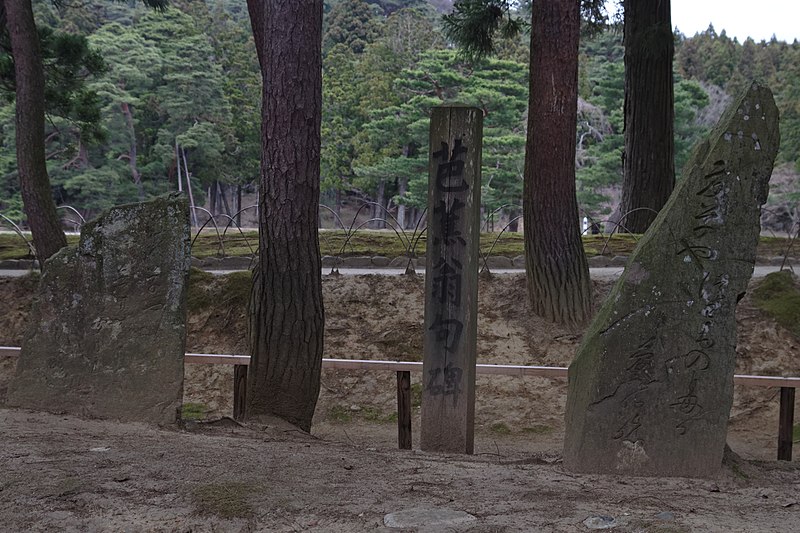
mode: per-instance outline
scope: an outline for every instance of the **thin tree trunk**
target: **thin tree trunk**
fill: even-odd
[[[397,216],[397,222],[400,227],[404,229],[406,220],[406,215],[407,207],[402,203],[398,203]],[[399,178],[398,179],[398,197],[403,198],[407,192],[408,184],[408,178],[404,176]]]
[[[509,218],[508,231],[515,233],[519,231],[519,219],[517,218],[519,215],[519,211],[515,209],[508,210],[508,213]]]
[[[181,167],[181,162],[178,142],[176,138],[175,145],[175,151],[177,174],[177,181],[178,191],[181,192],[183,191],[183,179]]]
[[[5,0],[6,25],[9,33],[14,61],[16,89],[16,152],[22,198],[40,265],[67,244],[53,198],[46,166],[45,141],[45,127],[44,76],[41,52],[30,0]]]
[[[193,194],[190,177],[185,150],[180,149],[180,154],[182,155],[183,165],[183,169],[185,173],[186,187],[190,201],[191,215],[191,219],[195,227],[199,227],[198,226],[197,216],[195,207],[196,205],[194,201]]]
[[[413,229],[417,227],[419,222],[420,216],[420,210],[415,207],[411,207],[409,219],[406,229]]]
[[[373,229],[383,229],[386,227],[385,220],[386,216],[384,210],[381,208],[385,206],[385,179],[380,179],[376,192],[375,204],[372,208],[372,214],[371,218],[376,219],[371,225]]]
[[[580,23],[578,3],[574,0],[554,0],[533,3],[531,38],[531,56],[528,130],[525,161],[524,202],[527,280],[533,309],[536,314],[554,322],[572,325],[581,324],[588,318],[591,306],[591,297],[588,267],[580,236],[575,183],[575,136],[577,117],[578,46]]]
[[[143,201],[145,197],[144,189],[141,180],[141,175],[138,170],[137,161],[137,145],[135,131],[135,126],[131,110],[129,104],[124,101],[121,105],[122,112],[125,118],[128,127],[130,139],[129,154],[129,165],[134,183],[136,185],[139,199]]]
[[[248,0],[256,46],[259,52],[263,81],[261,186],[259,196],[260,250],[249,311],[251,361],[248,373],[246,417],[251,419],[275,415],[309,431],[319,392],[323,346],[324,317],[321,284],[321,260],[318,241],[318,211],[320,183],[321,51],[322,0],[289,1],[285,0]]]
[[[216,180],[208,187],[207,197],[209,197],[209,210],[213,216],[218,214],[217,208],[218,200],[217,195],[218,189]]]
[[[221,201],[221,203],[225,210],[225,213],[229,216],[231,216],[231,211],[225,191],[227,189],[229,189],[229,185],[221,186],[217,181],[218,196]]]
[[[621,230],[636,233],[644,233],[668,199],[675,185],[674,156],[674,141],[673,66],[674,44],[671,24],[669,0],[625,1],[624,26],[625,94],[624,114],[625,120],[625,143],[622,196],[620,206]]]
[[[241,184],[237,184],[236,189],[236,222],[237,226],[241,227],[241,221],[242,199],[242,189]]]

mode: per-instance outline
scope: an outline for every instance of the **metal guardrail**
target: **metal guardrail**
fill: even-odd
[[[337,359],[323,358],[322,369],[329,369],[379,371],[392,371],[397,373],[398,395],[398,442],[401,449],[411,449],[411,409],[410,372],[422,372],[422,362],[360,360],[356,359]],[[780,388],[780,407],[778,437],[778,460],[791,461],[792,456],[795,392],[800,386],[800,377],[785,377],[742,375],[734,375],[734,384],[749,387]],[[241,355],[186,353],[184,361],[189,364],[225,364],[234,366],[234,418],[238,420],[244,417],[247,376],[247,369],[251,356]],[[553,379],[567,379],[568,368],[561,367],[484,364],[476,364],[477,375],[498,375],[524,377],[543,377]],[[22,348],[0,346],[0,357],[18,357]]]

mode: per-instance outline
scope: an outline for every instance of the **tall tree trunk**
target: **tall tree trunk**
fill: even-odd
[[[675,183],[674,160],[674,141],[673,66],[674,45],[671,22],[669,0],[627,0],[625,4],[624,24],[625,97],[624,110],[625,130],[622,196],[620,206],[621,230],[636,233],[644,233],[660,210],[669,198]]]
[[[126,121],[129,132],[130,139],[129,154],[129,165],[134,183],[137,189],[139,199],[142,201],[145,199],[145,195],[140,172],[138,171],[137,156],[137,145],[134,121],[129,103],[123,102],[121,105],[121,109]]]
[[[4,0],[6,24],[9,33],[14,61],[16,85],[16,151],[21,191],[25,209],[40,265],[67,244],[53,198],[46,166],[45,133],[44,75],[41,52],[30,0]]]
[[[525,167],[524,198],[526,268],[530,295],[535,313],[554,322],[576,325],[584,322],[588,318],[591,306],[591,296],[588,266],[580,237],[575,182],[575,136],[577,117],[578,46],[580,23],[578,3],[574,0],[534,1],[532,11],[529,112]]]
[[[249,337],[252,357],[248,374],[247,418],[275,415],[309,431],[319,392],[323,343],[324,316],[321,285],[321,259],[319,250],[317,220],[320,180],[321,58],[322,0],[248,0],[256,46],[261,60],[263,87],[261,183],[259,201],[260,254],[251,296]]]

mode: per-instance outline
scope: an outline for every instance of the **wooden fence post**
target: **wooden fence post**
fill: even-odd
[[[791,387],[781,387],[780,392],[780,403],[777,460],[792,461],[793,434],[794,416],[795,392],[796,388]]]
[[[233,418],[238,421],[242,420],[245,415],[245,411],[247,391],[247,375],[248,369],[247,365],[234,365]]]
[[[397,371],[397,402],[398,424],[398,443],[399,449],[412,449],[412,417],[411,388],[410,371]]]
[[[442,107],[433,108],[430,129],[427,247],[426,267],[421,448],[430,451],[472,454],[474,446],[474,415],[477,336],[477,282],[480,227],[480,204],[482,133],[483,112],[478,108],[462,106]]]

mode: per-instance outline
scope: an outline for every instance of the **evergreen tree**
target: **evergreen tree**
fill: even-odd
[[[644,233],[671,194],[675,183],[674,157],[673,48],[670,0],[625,0],[624,5],[625,92],[624,114],[625,120],[624,132],[625,139],[622,192],[618,215],[622,230],[634,233]]]
[[[326,19],[326,28],[323,38],[323,49],[325,53],[337,44],[345,44],[355,53],[362,53],[365,47],[378,36],[380,23],[374,8],[364,0],[341,0],[331,10]]]
[[[580,28],[579,3],[575,0],[558,0],[551,2],[533,2],[531,18],[531,39],[530,82],[523,204],[525,218],[526,268],[532,307],[537,314],[555,322],[570,324],[581,324],[589,316],[591,301],[588,267],[580,238],[575,185],[575,134],[577,125],[578,47]],[[508,33],[518,31],[521,22],[511,15],[510,2],[495,0],[465,0],[456,4],[454,14],[446,18],[448,33],[472,57],[491,53],[495,49],[494,32],[498,30]]]

